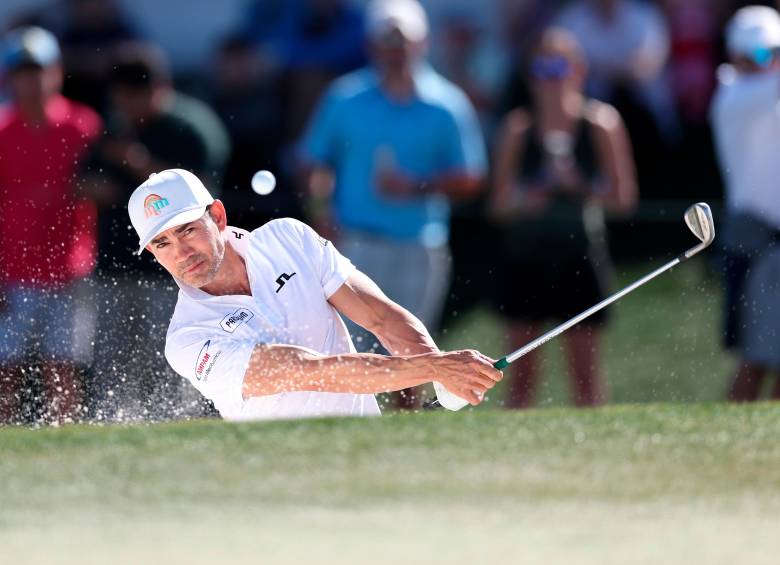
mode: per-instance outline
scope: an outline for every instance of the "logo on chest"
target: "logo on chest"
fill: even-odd
[[[275,290],[277,294],[291,278],[296,275],[296,272],[292,272],[291,274],[283,273],[274,281],[278,284],[278,288]]]
[[[234,333],[236,329],[249,320],[254,317],[254,313],[249,310],[244,308],[241,308],[226,316],[221,320],[220,325],[223,330],[229,333]]]

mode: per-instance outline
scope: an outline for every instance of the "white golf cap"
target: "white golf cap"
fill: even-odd
[[[775,9],[765,6],[747,6],[737,11],[728,24],[726,34],[726,42],[729,53],[734,56],[743,55],[751,55],[759,50],[769,50],[780,48],[780,15]]]
[[[213,203],[214,199],[199,179],[188,171],[180,169],[170,169],[152,175],[132,193],[128,205],[131,222],[139,237],[139,247],[138,254],[141,254],[147,244],[159,234],[171,228],[197,220],[205,213],[206,207]]]
[[[366,12],[366,29],[370,38],[375,39],[383,36],[389,32],[397,29],[408,41],[417,42],[424,40],[428,34],[428,20],[424,8],[417,0],[373,0],[368,6]]]
[[[51,32],[39,27],[32,26],[13,30],[6,35],[2,43],[2,51],[0,58],[2,67],[7,73],[25,65],[32,65],[45,68],[60,62],[61,58],[60,48],[57,39]]]

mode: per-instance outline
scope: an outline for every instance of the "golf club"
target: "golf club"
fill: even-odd
[[[684,215],[685,222],[694,235],[700,240],[699,244],[689,249],[664,265],[586,310],[520,348],[498,360],[494,365],[497,369],[502,370],[516,360],[562,333],[568,329],[658,276],[694,256],[711,244],[715,236],[714,222],[711,210],[708,204],[702,202],[694,204],[687,209]],[[438,383],[434,383],[436,398],[432,399],[424,404],[424,408],[430,409],[444,407],[450,410],[458,410],[469,403],[465,400],[451,393]]]

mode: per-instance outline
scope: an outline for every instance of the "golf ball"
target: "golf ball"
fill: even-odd
[[[264,170],[259,170],[253,176],[251,182],[252,189],[259,195],[269,195],[274,189],[276,184],[276,180],[274,176],[270,171]]]

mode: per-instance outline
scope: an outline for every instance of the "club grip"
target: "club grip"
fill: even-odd
[[[507,367],[510,363],[507,361],[506,357],[503,357],[494,364],[494,368],[499,369],[497,370],[502,370]]]
[[[437,398],[427,403],[423,408],[430,409],[434,409],[440,407],[444,407],[449,410],[456,411],[468,405],[467,401],[447,391],[440,383],[435,382],[433,383]],[[499,370],[502,370],[510,364],[505,357],[495,362],[494,367]]]

